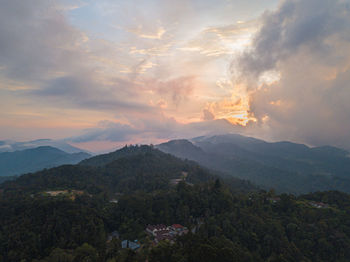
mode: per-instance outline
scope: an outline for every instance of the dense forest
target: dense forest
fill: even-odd
[[[157,190],[172,188],[169,181],[173,179],[181,179],[186,172],[186,183],[195,183],[207,181],[217,178],[219,174],[215,174],[208,170],[191,161],[185,161],[168,154],[166,154],[150,146],[127,146],[117,151],[104,155],[97,156],[83,161],[77,165],[64,165],[56,168],[48,169],[32,174],[26,174],[21,176],[15,181],[9,181],[0,186],[0,188],[6,188],[7,194],[16,193],[34,193],[49,189],[53,190],[68,189],[83,190],[87,193],[92,194],[105,193],[112,197],[116,192],[121,193],[133,192],[139,190],[150,192]],[[227,176],[222,176],[226,183],[230,184],[231,188],[241,191],[244,190],[252,191],[255,187],[247,181],[242,180]]]
[[[259,190],[246,181],[236,179],[222,178],[190,161],[183,161],[148,146],[124,148],[117,152],[83,162],[79,165],[68,165],[22,176],[13,181],[0,184],[0,261],[110,261],[301,261],[347,261],[350,256],[350,195],[336,191],[320,192],[299,196],[287,194],[277,195],[273,190],[267,191]],[[155,245],[151,236],[144,231],[149,224],[181,224],[189,228],[189,233],[176,238],[174,242],[162,241]],[[142,245],[136,250],[121,247],[122,240],[136,240]],[[109,234],[118,230],[119,237],[110,239]]]

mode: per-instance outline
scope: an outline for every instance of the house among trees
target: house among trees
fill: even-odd
[[[166,226],[162,224],[158,224],[160,225],[148,225],[146,229],[146,232],[153,236],[154,236],[154,241],[157,245],[160,241],[164,240],[168,241],[173,242],[176,236],[180,236],[188,233],[188,229],[185,227],[179,224],[174,224],[170,226]]]
[[[175,231],[177,235],[181,235],[186,234],[188,233],[188,229],[185,227],[179,224],[172,224],[174,225],[170,226],[170,228],[174,233]]]
[[[314,202],[312,201],[308,203],[313,207],[318,208],[328,208],[329,206],[330,205],[320,202]]]
[[[129,240],[123,240],[121,244],[123,249],[128,248],[132,250],[136,250],[140,248],[141,247],[139,243],[138,244],[138,240],[131,241]]]
[[[159,225],[148,225],[146,229],[146,233],[147,232],[153,235],[154,236],[156,236],[158,231],[161,231],[168,230],[168,227],[162,224],[157,224]]]

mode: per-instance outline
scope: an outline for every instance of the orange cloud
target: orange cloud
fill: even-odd
[[[151,32],[147,32],[147,28],[146,30],[143,25],[139,25],[135,28],[131,28],[127,29],[127,31],[133,33],[139,37],[141,38],[152,39],[156,39],[160,40],[166,32],[166,30],[161,26]]]
[[[225,98],[219,101],[208,103],[205,110],[212,113],[218,119],[224,119],[228,120],[231,124],[245,126],[251,121],[256,122],[255,118],[250,112],[249,95],[243,95],[239,98],[233,98],[229,99]]]

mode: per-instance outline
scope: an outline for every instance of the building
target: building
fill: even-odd
[[[170,226],[171,231],[172,231],[177,235],[181,235],[186,234],[188,233],[188,229],[185,227],[179,224],[172,224],[174,225]]]
[[[168,227],[162,224],[157,224],[159,225],[148,225],[146,229],[146,233],[147,232],[153,235],[154,236],[156,236],[158,231],[161,231],[168,230]]]
[[[314,202],[312,201],[308,203],[313,207],[318,208],[328,208],[329,206],[330,205],[320,202]]]
[[[161,241],[164,241],[162,240],[173,242],[176,236],[180,236],[188,233],[188,229],[185,227],[179,224],[174,224],[171,226],[166,226],[162,224],[158,225],[148,225],[145,231],[154,237],[154,243],[157,244]]]
[[[128,248],[132,250],[136,250],[140,248],[141,247],[139,243],[138,244],[138,240],[131,241],[127,240],[123,240],[121,244],[123,249]]]

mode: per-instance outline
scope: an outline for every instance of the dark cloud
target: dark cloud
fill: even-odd
[[[47,82],[46,85],[39,89],[27,91],[24,92],[28,95],[44,98],[47,102],[57,104],[61,106],[67,106],[98,110],[127,110],[128,112],[137,111],[149,112],[154,110],[152,107],[133,100],[138,95],[131,91],[134,84],[130,82],[120,79],[111,79],[109,85],[104,85],[93,78],[93,73],[85,72],[78,75],[66,76],[52,79]],[[129,98],[126,101],[125,97]]]
[[[258,76],[262,73],[276,68],[280,62],[297,53],[301,49],[318,55],[333,57],[334,52],[332,44],[326,41],[328,39],[333,36],[349,35],[350,31],[348,24],[349,22],[349,1],[335,0],[309,0],[305,1],[295,0],[282,1],[282,3],[276,12],[266,12],[262,19],[263,24],[260,30],[256,35],[253,42],[253,49],[243,55],[239,65],[242,70],[250,75]]]
[[[350,122],[348,117],[350,113],[350,107],[348,101],[350,101],[350,38],[350,0],[309,0],[305,1],[293,0],[283,1],[276,11],[266,13],[262,19],[263,25],[253,40],[253,48],[244,54],[238,62],[242,80],[244,81],[251,93],[251,110],[273,140],[289,139],[314,145],[330,144],[350,148],[350,143],[348,139],[350,132]],[[280,77],[278,81],[258,87],[258,83],[265,74],[272,71],[279,72]]]
[[[83,39],[82,34],[67,23],[64,17],[56,8],[53,1],[34,0],[30,1],[13,0],[9,1],[5,0],[0,0],[0,64],[6,66],[2,72],[8,77],[18,80],[27,80],[37,81],[47,77],[48,74],[54,74],[58,72],[64,72],[71,69],[79,64],[84,53],[82,49],[79,51],[76,47],[83,44]]]
[[[25,90],[10,91],[15,98],[25,98],[37,104],[52,107],[77,108],[113,112],[118,114],[140,112],[145,113],[154,111],[158,105],[152,106],[152,99],[159,100],[163,98],[177,106],[190,95],[194,87],[194,77],[190,76],[181,77],[163,81],[154,77],[149,80],[145,80],[141,77],[145,70],[153,66],[148,55],[134,66],[130,68],[131,73],[126,76],[119,73],[120,68],[114,68],[116,61],[125,59],[125,55],[117,48],[110,48],[109,44],[103,41],[91,40],[83,33],[70,24],[58,2],[43,0],[26,1],[18,0],[9,1],[0,0],[0,76],[4,79],[13,80],[26,86]],[[155,97],[149,95],[150,90],[155,92]],[[110,54],[114,59],[108,60]]]
[[[182,102],[186,102],[188,98],[194,90],[196,86],[196,76],[183,76],[163,81],[151,81],[146,85],[150,86],[154,86],[154,90],[162,97],[169,100],[177,106]]]
[[[207,109],[203,109],[203,119],[206,120],[214,120],[215,118],[214,114],[208,110]]]
[[[133,135],[139,134],[139,131],[129,125],[121,124],[108,121],[101,121],[98,127],[85,130],[84,134],[70,139],[73,142],[78,143],[94,141],[113,141],[118,142],[129,141]]]
[[[9,1],[0,0],[0,64],[1,68],[0,75],[6,79],[14,80],[26,86],[26,90],[14,91],[13,96],[29,98],[41,104],[52,107],[79,108],[96,110],[117,111],[136,110],[151,111],[152,107],[139,98],[138,90],[132,80],[118,78],[104,74],[97,58],[89,50],[90,40],[81,32],[69,24],[62,10],[58,4],[60,2],[41,0],[28,1],[14,0]]]

